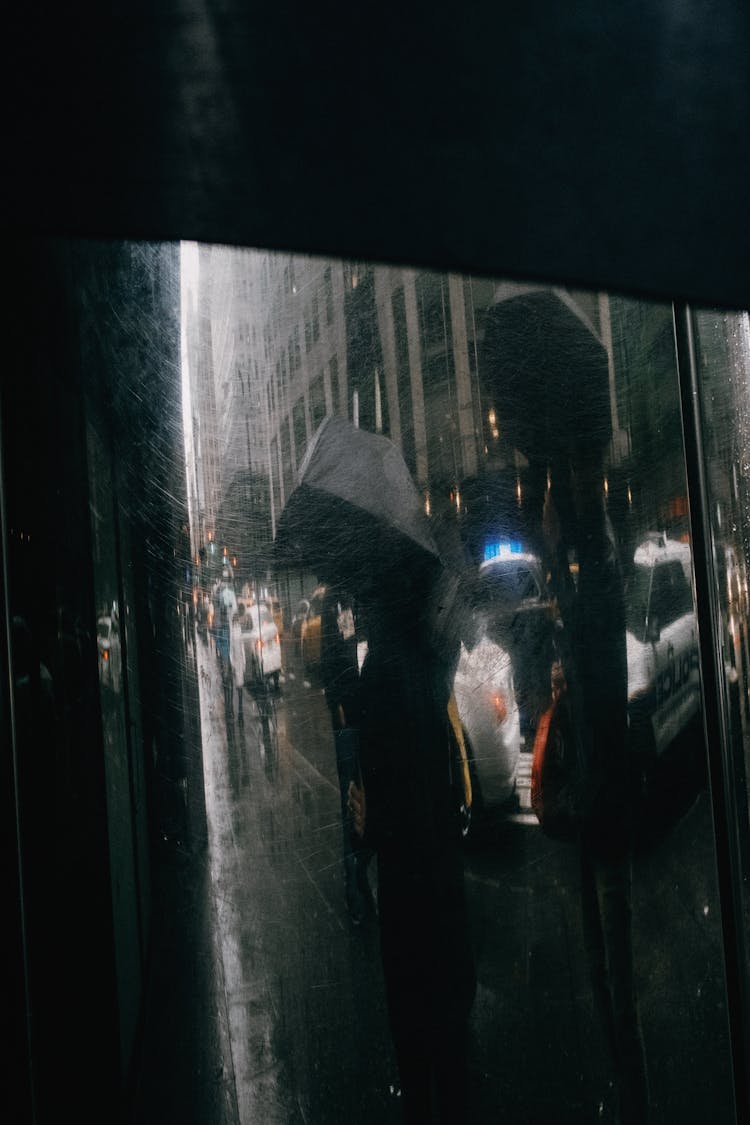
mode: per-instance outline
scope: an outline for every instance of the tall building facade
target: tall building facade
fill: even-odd
[[[252,310],[258,322],[256,362],[263,378],[269,433],[271,495],[275,520],[295,485],[299,468],[312,436],[327,413],[343,416],[362,428],[385,434],[400,448],[425,501],[426,510],[435,512],[448,503],[461,508],[460,483],[488,471],[521,471],[525,459],[505,440],[494,406],[491,383],[484,374],[483,349],[488,312],[500,302],[536,288],[473,277],[362,263],[266,254],[253,256],[259,300]],[[611,399],[612,457],[620,460],[626,447],[619,427],[608,299],[602,295],[561,292],[561,299],[568,303],[594,341],[606,350],[612,387]]]
[[[183,311],[184,355],[190,390],[190,440],[186,451],[195,555],[202,584],[209,585],[226,564],[249,580],[266,567],[267,546],[273,534],[270,488],[266,367],[255,344],[260,337],[258,308],[262,306],[254,255],[249,251],[219,246],[198,246],[188,285],[183,282]]]
[[[505,424],[502,395],[486,344],[495,314],[515,298],[537,294],[567,312],[604,367],[601,415],[608,442],[606,464],[620,502],[632,512],[638,508],[639,469],[631,450],[647,451],[667,433],[677,442],[674,395],[663,389],[672,353],[668,310],[598,294],[386,265],[219,247],[201,248],[197,327],[193,336],[196,430],[200,435],[204,534],[212,530],[218,544],[239,559],[238,570],[268,573],[271,545],[282,508],[295,486],[304,456],[320,423],[329,413],[345,417],[356,425],[387,436],[400,448],[424,499],[426,512],[461,511],[471,484],[494,475],[508,480],[521,506],[528,462]],[[682,453],[675,446],[675,472],[638,522],[644,530],[681,511]],[[569,388],[576,380],[575,356],[565,377]],[[557,387],[548,379],[553,408]]]

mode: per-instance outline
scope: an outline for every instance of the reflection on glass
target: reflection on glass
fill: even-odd
[[[726,920],[748,923],[750,636],[747,565],[750,521],[750,332],[747,315],[694,314],[706,488],[687,488],[674,344],[682,344],[681,309],[607,294],[390,266],[207,246],[84,243],[30,247],[29,331],[17,356],[27,378],[3,380],[3,492],[17,823],[29,970],[18,1010],[29,1015],[39,1104],[51,1113],[138,1074],[135,1120],[213,1119],[229,1105],[239,1121],[395,1123],[437,1097],[449,1121],[733,1122],[730,1045],[748,962],[729,955]],[[101,1064],[80,1068],[62,1021],[76,1007]]]
[[[720,789],[727,808],[730,876],[728,882],[727,930],[737,954],[730,968],[735,990],[734,1019],[746,1025],[750,1008],[750,753],[750,659],[747,568],[750,555],[750,495],[747,470],[750,447],[750,319],[747,312],[733,313],[702,311],[691,315],[696,344],[696,377],[698,409],[702,422],[697,438],[706,465],[701,500],[706,522],[705,532],[709,562],[709,605],[703,619],[716,667],[717,719],[723,735],[715,744],[715,758],[721,760]],[[746,1049],[742,1058],[746,1089],[750,1076],[750,1057]]]
[[[264,770],[258,702],[241,726],[213,702],[217,687],[215,635],[200,627],[198,649],[213,872],[226,906],[219,931],[231,1004],[241,1013],[233,1046],[240,1102],[257,1108],[267,1076],[290,1121],[297,1103],[305,1120],[400,1121],[404,1102],[434,1088],[470,1121],[515,1120],[729,1121],[732,1102],[710,806],[705,780],[689,519],[671,307],[608,295],[394,267],[202,246],[184,246],[182,281],[190,572],[198,606],[213,602],[228,557],[233,587],[252,605],[277,606],[285,622],[274,714],[278,735],[276,769]],[[531,803],[532,752],[554,694],[566,698],[568,733],[596,783],[576,841],[556,841],[543,833]],[[726,556],[727,625],[742,713],[747,716],[747,615],[743,540]],[[228,855],[221,816],[239,826]]]

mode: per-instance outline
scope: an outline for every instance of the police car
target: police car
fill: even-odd
[[[662,534],[652,534],[635,551],[627,589],[627,646],[629,719],[634,748],[648,756],[660,755],[698,713],[700,706],[700,682],[697,625],[693,599],[691,553],[689,545],[669,538]]]

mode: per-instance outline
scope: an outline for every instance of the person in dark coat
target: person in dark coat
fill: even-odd
[[[352,923],[360,925],[373,901],[368,879],[368,868],[372,854],[353,829],[348,803],[349,782],[359,780],[360,673],[357,647],[363,640],[356,605],[352,596],[339,585],[326,586],[321,613],[321,671],[326,701],[331,719],[340,792],[343,842],[343,859],[347,907]]]
[[[362,788],[351,788],[351,801],[357,827],[377,855],[381,949],[390,1025],[398,1064],[405,1121],[460,1123],[468,1118],[467,1029],[476,983],[465,896],[458,803],[453,792],[448,704],[452,651],[441,652],[431,643],[424,612],[430,596],[429,572],[407,569],[394,584],[381,584],[376,608],[367,614],[368,648],[361,675],[361,736]]]
[[[580,861],[583,934],[594,999],[614,1070],[618,1125],[647,1125],[649,1114],[648,1076],[636,991],[632,939],[632,864],[635,818],[638,805],[638,782],[629,750],[627,707],[627,664],[624,585],[617,542],[605,505],[601,465],[596,458],[579,457],[570,475],[571,502],[567,522],[557,520],[553,496],[547,496],[545,528],[551,553],[567,559],[567,546],[575,542],[579,576],[576,590],[571,583],[568,566],[553,562],[552,572],[555,579],[565,628],[559,642],[564,651],[563,664],[584,766],[585,794],[580,807]]]

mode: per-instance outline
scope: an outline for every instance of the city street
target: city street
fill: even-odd
[[[385,1014],[376,917],[354,928],[345,909],[337,781],[329,721],[319,681],[307,677],[288,650],[278,704],[278,755],[268,754],[250,700],[245,700],[245,724],[226,716],[215,657],[209,647],[197,642],[208,830],[210,916],[220,984],[194,1019],[205,1022],[205,1040],[222,1058],[220,1072],[209,1079],[226,1123],[399,1123],[398,1081]],[[523,755],[520,815],[490,824],[466,851],[466,877],[478,971],[478,988],[471,1019],[471,1122],[570,1123],[613,1121],[607,1064],[586,971],[580,923],[576,848],[545,839],[528,810],[529,754]],[[707,792],[656,834],[637,857],[634,881],[634,942],[643,1029],[649,1063],[654,1125],[731,1121],[730,1080],[719,927]],[[156,1111],[143,1110],[139,1121],[157,1120]]]

